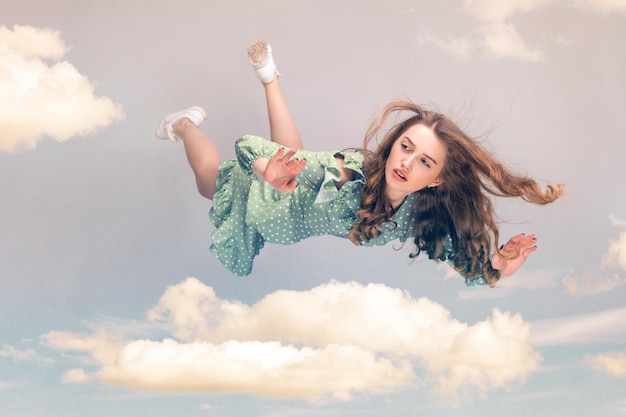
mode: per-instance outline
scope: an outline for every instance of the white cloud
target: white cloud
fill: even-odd
[[[92,376],[87,374],[84,370],[79,368],[75,368],[68,371],[64,374],[62,378],[62,382],[67,383],[81,383],[88,382],[92,380]]]
[[[540,62],[545,60],[545,56],[543,52],[539,50],[529,48],[515,28],[511,23],[496,22],[479,27],[478,30],[482,35],[482,41],[486,55],[491,57],[500,58],[512,58],[527,62]]]
[[[483,395],[489,387],[501,387],[513,380],[523,380],[533,372],[539,369],[540,356],[525,343],[520,343],[520,340],[528,340],[530,333],[529,326],[517,315],[512,317],[508,314],[495,311],[491,320],[478,323],[457,337],[449,351],[441,355],[435,355],[427,358],[427,365],[431,374],[440,380],[434,392],[442,395],[454,397],[470,388],[478,389]],[[494,371],[486,371],[490,368]]]
[[[617,240],[612,240],[609,242],[609,246],[607,254],[604,257],[602,261],[602,268],[614,268],[618,267],[625,271],[626,271],[626,232],[622,232],[620,236]]]
[[[227,391],[248,392],[276,397],[310,397],[318,400],[328,394],[337,399],[349,399],[353,391],[379,392],[406,385],[415,377],[408,362],[397,364],[386,358],[377,357],[374,353],[355,346],[339,345],[329,345],[323,348],[285,346],[277,342],[245,342],[231,341],[216,345],[205,342],[181,343],[166,338],[162,343],[144,340],[130,343],[119,353],[114,365],[103,368],[99,375],[102,381],[117,383],[133,388],[166,391],[222,392]]]
[[[14,25],[12,30],[4,26],[0,26],[0,44],[14,51],[20,51],[24,58],[31,58],[35,57],[44,58],[49,58],[55,60],[59,60],[64,56],[68,49],[60,37],[59,32],[49,29],[43,29],[26,26]]]
[[[575,296],[585,296],[610,291],[622,285],[626,284],[626,279],[616,275],[609,276],[587,271],[581,278],[576,278],[569,276],[563,277],[563,283],[565,286],[565,291],[569,294]]]
[[[358,392],[376,393],[410,385],[415,381],[414,367],[421,367],[420,378],[433,383],[429,386],[433,393],[454,399],[459,393],[484,393],[490,389],[521,381],[539,368],[540,357],[529,345],[530,329],[520,316],[494,310],[492,316],[472,326],[453,319],[445,308],[425,298],[414,299],[406,292],[379,284],[342,283],[334,281],[307,291],[276,291],[252,306],[220,299],[213,290],[196,279],[190,278],[167,289],[155,307],[146,312],[148,319],[159,323],[177,339],[170,338],[162,341],[140,340],[124,343],[109,341],[104,335],[77,336],[67,332],[53,332],[41,337],[50,345],[62,350],[91,351],[102,366],[98,376],[101,380],[140,389],[249,392],[271,396],[293,396],[313,399],[328,398],[345,399]]]
[[[21,350],[10,345],[4,344],[0,350],[0,358],[7,358],[12,359],[16,361],[23,362],[29,361],[32,362],[36,362],[40,364],[49,364],[54,362],[52,359],[43,357],[37,354],[37,353],[34,349],[30,348],[23,350]]]
[[[626,12],[626,0],[574,0],[574,4],[579,8],[585,10],[589,10],[603,13],[620,12]]]
[[[610,224],[613,226],[622,227],[626,227],[626,220],[624,220],[620,218],[615,215],[611,214],[609,217]]]
[[[535,347],[544,346],[594,343],[609,342],[613,343],[626,342],[626,311],[626,307],[617,309],[604,311],[591,314],[571,316],[563,318],[542,320],[531,323],[532,332],[531,343]]]
[[[588,271],[580,278],[575,278],[570,276],[566,276],[562,279],[567,293],[574,296],[585,295],[591,295],[609,291],[626,284],[626,278],[614,273],[599,273]],[[620,268],[626,272],[626,232],[622,232],[618,239],[609,241],[607,253],[603,257],[601,264],[603,270]],[[613,226],[622,226],[623,221],[614,216],[610,216],[610,221]]]
[[[67,331],[51,331],[41,336],[41,342],[47,346],[58,350],[67,351],[74,351],[87,353],[95,360],[99,363],[109,363],[115,360],[116,355],[119,351],[126,343],[125,341],[116,335],[99,331],[91,335],[80,335]]]
[[[34,349],[30,349],[24,350],[20,350],[12,346],[5,344],[4,343],[0,352],[0,357],[9,358],[19,361],[33,360],[38,357]]]
[[[108,98],[95,96],[93,84],[71,64],[61,60],[67,49],[58,31],[16,25],[11,29],[0,25],[0,151],[13,152],[36,148],[38,141],[47,136],[57,141],[65,141],[72,137],[89,135],[117,120],[123,119],[123,113],[120,106]]]
[[[564,270],[554,269],[544,269],[529,271],[521,269],[513,275],[502,279],[502,283],[508,288],[540,289],[551,288],[557,287],[557,281],[556,277],[562,274]]]
[[[453,36],[446,40],[431,34],[422,35],[419,39],[423,42],[432,43],[454,55],[466,58],[475,50],[482,50],[485,55],[492,58],[503,58],[519,60],[525,62],[540,62],[545,60],[545,55],[542,50],[530,48],[510,20],[519,12],[529,12],[556,2],[554,0],[464,0],[461,11],[475,18],[478,23],[472,36]]]
[[[593,367],[596,371],[600,372],[616,377],[626,376],[626,352],[618,352],[620,353],[610,354],[598,355],[592,358],[591,362]]]
[[[511,276],[501,278],[493,289],[488,287],[480,288],[471,287],[458,292],[459,299],[466,300],[489,300],[505,298],[513,294],[519,289],[531,290],[551,288],[557,287],[557,277],[563,274],[563,270],[555,269],[543,269],[530,271],[521,269]]]
[[[426,44],[430,43],[434,44],[448,53],[452,55],[467,58],[476,47],[475,43],[470,37],[457,37],[450,39],[441,39],[431,34],[425,33],[419,36],[418,38],[420,42]]]
[[[488,57],[500,59],[511,59],[533,63],[542,62],[546,60],[545,52],[537,47],[531,47],[516,28],[513,22],[520,14],[537,12],[552,6],[564,8],[575,7],[583,11],[589,10],[602,13],[621,12],[626,12],[626,0],[576,0],[570,1],[550,0],[464,0],[461,6],[460,11],[474,18],[476,23],[475,30],[478,36],[455,36],[448,40],[442,40],[439,36],[430,34],[421,36],[420,41],[432,43],[454,55],[462,57],[468,57],[471,51],[480,50]],[[555,46],[568,45],[569,41],[558,34],[552,34],[547,38],[553,38]]]

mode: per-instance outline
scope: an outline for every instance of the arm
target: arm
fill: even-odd
[[[253,164],[252,169],[255,174],[270,184],[274,188],[282,192],[291,192],[297,187],[298,183],[296,180],[297,175],[301,172],[307,162],[306,159],[299,160],[293,157],[297,150],[292,149],[285,153],[283,148],[280,148],[274,156],[270,158],[259,157]],[[348,181],[354,180],[354,171],[343,166],[343,158],[336,156],[337,166],[340,172],[341,178],[335,181],[336,188],[339,189]]]

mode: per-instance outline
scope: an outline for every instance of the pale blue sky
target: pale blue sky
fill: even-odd
[[[626,95],[626,2],[622,0],[326,1],[80,1],[0,1],[0,416],[415,416],[626,416],[626,214],[623,99]],[[265,246],[249,278],[234,277],[210,255],[209,202],[198,195],[181,145],[154,140],[153,129],[165,113],[201,104],[209,115],[201,129],[215,140],[223,157],[232,158],[234,140],[245,134],[268,135],[263,92],[247,62],[245,47],[258,39],[269,39],[274,49],[282,84],[308,149],[325,150],[359,146],[368,123],[385,101],[407,97],[445,112],[486,142],[505,163],[542,181],[567,184],[567,198],[542,208],[515,201],[497,201],[504,238],[522,232],[538,234],[538,249],[519,272],[496,288],[466,288],[460,278],[428,260],[408,261],[409,247],[356,248],[348,241],[326,236],[290,246]]]

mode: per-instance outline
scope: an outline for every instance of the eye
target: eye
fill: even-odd
[[[426,158],[422,158],[424,159],[421,159],[421,161],[425,167],[426,166],[427,168],[431,168],[431,166],[429,162]]]
[[[406,151],[409,151],[410,150],[409,146],[405,143],[401,143],[401,148]]]

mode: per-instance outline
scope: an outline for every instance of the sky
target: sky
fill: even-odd
[[[0,0],[0,416],[39,416],[415,416],[626,416],[626,195],[623,191],[626,119],[622,115],[626,93],[626,0],[393,0],[389,1],[183,0],[176,2],[137,0]],[[153,132],[162,115],[199,104],[209,115],[201,129],[214,140],[225,160],[234,157],[234,140],[246,134],[269,135],[262,87],[249,66],[245,48],[261,38],[271,42],[284,89],[308,150],[333,150],[359,146],[369,122],[386,102],[404,97],[445,113],[496,154],[505,164],[546,184],[566,183],[566,198],[541,207],[514,200],[496,200],[503,239],[521,233],[537,233],[538,249],[515,275],[501,280],[496,288],[468,287],[446,266],[424,259],[408,260],[411,244],[362,249],[335,237],[315,237],[291,246],[265,245],[249,277],[235,277],[208,253],[213,227],[208,217],[211,202],[199,196],[181,144],[155,140]]]

